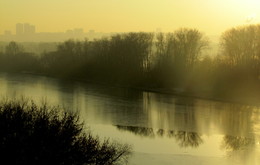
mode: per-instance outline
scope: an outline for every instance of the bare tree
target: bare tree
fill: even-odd
[[[259,62],[260,52],[260,25],[248,25],[250,26],[245,26],[234,28],[231,29],[224,32],[221,37],[221,44],[222,52],[225,57],[226,63],[233,67],[239,65],[247,65],[252,64],[253,61],[258,60]]]
[[[208,42],[207,39],[205,39],[202,33],[195,29],[191,29],[183,28],[181,29],[176,31],[174,34],[173,42],[172,43],[173,45],[172,50],[173,48],[174,59],[176,63],[180,63],[188,67],[192,67],[197,61],[202,52],[202,50],[208,46]]]
[[[9,55],[16,55],[23,52],[23,50],[22,46],[18,45],[16,42],[12,41],[5,47],[5,53]]]

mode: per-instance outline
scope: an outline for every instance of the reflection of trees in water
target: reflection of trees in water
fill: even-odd
[[[128,131],[135,134],[136,135],[142,136],[143,137],[147,137],[154,138],[155,136],[154,130],[151,128],[140,127],[128,126],[122,126],[116,125],[116,127],[120,130],[124,131]]]
[[[222,124],[222,128],[225,132],[225,134],[227,134],[240,137],[248,137],[253,130],[253,121],[251,120],[253,113],[253,106],[244,105],[236,104],[228,104],[223,107],[223,109],[220,114],[221,119],[220,121]]]
[[[255,145],[255,139],[253,138],[242,137],[226,135],[227,136],[224,136],[222,144],[222,148],[229,150],[235,151],[236,150],[242,150]]]
[[[161,137],[165,136],[166,132],[166,131],[162,129],[158,129],[160,130],[157,130],[156,135],[157,133],[157,136]]]
[[[128,131],[137,135],[144,137],[154,138],[157,134],[158,137],[163,137],[167,136],[169,138],[173,138],[178,142],[179,146],[185,148],[189,147],[196,148],[194,147],[199,147],[199,145],[203,143],[203,141],[201,137],[198,133],[194,132],[180,131],[167,130],[161,129],[155,130],[152,128],[141,127],[129,126],[122,126],[116,125],[117,128],[122,131]]]
[[[203,141],[199,134],[195,132],[178,131],[175,135],[175,139],[176,139],[180,146],[185,148],[188,147],[198,147],[201,143],[202,145]]]
[[[259,165],[259,149],[257,145],[257,137],[255,136],[251,137],[241,136],[236,136],[226,135],[223,137],[222,146],[221,144],[222,149],[226,151],[227,156],[231,159],[236,161],[237,162],[241,162],[238,164],[251,165]]]

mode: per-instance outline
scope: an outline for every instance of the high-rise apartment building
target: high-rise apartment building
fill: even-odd
[[[34,25],[30,25],[29,23],[20,24],[22,23],[17,23],[16,26],[16,35],[20,35],[25,34],[25,35],[34,34],[35,32],[35,27]]]
[[[17,23],[16,26],[16,35],[20,35],[24,34],[24,25],[20,23]]]
[[[29,30],[31,34],[34,34],[36,30],[35,31],[35,26],[34,25],[30,25],[30,30]]]

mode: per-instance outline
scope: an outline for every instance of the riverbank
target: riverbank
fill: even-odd
[[[209,55],[204,57],[200,56],[203,51],[203,47],[207,45],[202,34],[195,29],[182,29],[170,34],[171,33],[157,35],[150,33],[128,33],[115,35],[110,38],[100,39],[93,41],[81,41],[69,40],[59,44],[56,50],[51,52],[45,52],[40,56],[36,56],[32,53],[26,52],[15,42],[11,42],[5,47],[8,51],[0,53],[0,70],[10,72],[23,72],[37,74],[54,77],[63,80],[77,81],[95,84],[100,84],[115,87],[136,89],[141,91],[161,93],[185,97],[207,99],[221,101],[255,105],[259,104],[260,96],[259,61],[252,56],[238,60],[233,59],[234,63],[229,62],[233,58],[232,51],[222,50],[216,58]],[[182,40],[177,36],[187,36],[187,42]],[[248,50],[243,50],[241,56],[248,55]],[[196,41],[189,37],[192,34],[197,37]],[[227,47],[236,43],[231,44],[223,42]],[[250,27],[257,30],[258,26]],[[229,50],[239,50],[235,47]],[[258,49],[251,51],[256,53]],[[245,39],[241,37],[241,42]],[[241,36],[249,35],[246,33]],[[226,58],[221,57],[225,54]],[[242,46],[237,45],[239,49]],[[246,26],[244,29],[250,28]]]

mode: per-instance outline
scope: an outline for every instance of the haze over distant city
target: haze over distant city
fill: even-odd
[[[41,164],[58,164],[151,165],[172,164],[199,165],[203,164],[212,165],[260,165],[260,0],[55,0],[0,0],[0,154],[2,163],[34,165]]]
[[[79,28],[69,29],[64,32],[37,32],[37,28],[36,26],[29,23],[17,23],[15,27],[15,33],[10,30],[5,30],[3,35],[0,35],[0,41],[10,42],[10,41],[31,42],[43,42],[41,41],[48,42],[53,42],[62,41],[70,39],[75,39],[80,40],[87,39],[85,38],[92,40],[95,38],[105,37],[111,34],[107,33],[95,32],[95,30],[90,30],[86,32],[81,28]]]
[[[26,0],[9,0],[0,2],[0,19],[1,23],[0,30],[0,34],[9,33],[15,34],[15,25],[20,22],[25,23],[27,22],[35,25],[37,32],[65,32],[69,29],[81,28],[85,33],[93,29],[97,32],[109,33],[112,32],[118,32],[145,31],[152,32],[159,28],[164,32],[171,32],[181,27],[196,28],[209,35],[219,35],[228,28],[248,24],[254,24],[260,22],[259,18],[260,14],[260,1],[256,0],[229,0],[225,1],[215,0],[187,0],[183,1],[171,0],[133,0],[129,1],[113,0],[97,0],[93,1],[87,0],[80,0],[76,1],[66,0],[59,0],[55,1],[49,0],[42,1]]]

